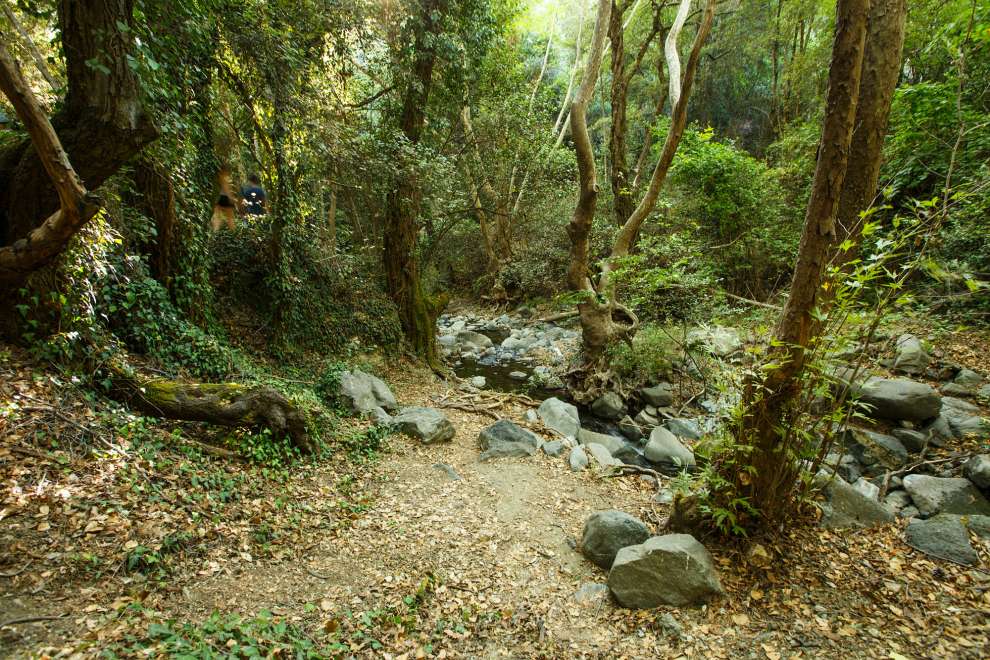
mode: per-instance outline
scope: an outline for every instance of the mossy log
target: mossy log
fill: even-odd
[[[298,448],[307,453],[313,452],[315,447],[307,431],[306,416],[297,406],[276,390],[267,386],[251,386],[235,383],[188,383],[165,379],[144,379],[117,369],[114,382],[116,392],[130,405],[151,416],[188,421],[196,421],[231,427],[266,427],[279,434],[286,434]]]

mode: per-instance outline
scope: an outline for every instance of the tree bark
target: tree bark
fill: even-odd
[[[826,111],[815,174],[789,297],[775,332],[774,345],[766,363],[774,366],[764,371],[764,376],[751,378],[746,385],[738,440],[740,445],[754,448],[752,453],[742,460],[756,469],[751,478],[734,466],[726,476],[767,521],[778,519],[790,500],[798,469],[786,445],[794,435],[791,425],[791,409],[801,390],[800,378],[805,365],[806,352],[815,339],[814,331],[818,326],[814,320],[825,264],[837,240],[835,218],[846,175],[859,95],[870,2],[866,0],[839,0],[836,9],[836,29],[830,68]]]
[[[389,192],[386,199],[383,255],[387,290],[398,309],[400,321],[405,336],[415,353],[433,367],[440,366],[435,337],[435,323],[445,301],[427,296],[423,290],[416,253],[421,186],[415,171],[408,167],[399,177],[394,189]],[[423,131],[436,60],[436,42],[441,29],[439,22],[446,7],[446,0],[422,0],[420,17],[421,25],[415,36],[413,69],[404,95],[399,127],[410,145],[418,145]]]
[[[134,184],[138,194],[134,201],[137,208],[155,223],[156,235],[147,245],[146,252],[152,276],[170,291],[174,267],[175,237],[177,220],[176,211],[176,198],[172,182],[164,168],[146,157],[138,158],[134,168]]]
[[[78,173],[89,189],[95,189],[158,135],[150,117],[143,108],[138,78],[127,62],[133,51],[132,22],[133,0],[59,0],[58,11],[63,50],[65,54],[68,89],[63,108],[52,121],[70,161],[76,164]],[[59,206],[58,196],[48,183],[44,166],[27,140],[8,149],[0,157],[0,244],[9,244],[24,237]]]

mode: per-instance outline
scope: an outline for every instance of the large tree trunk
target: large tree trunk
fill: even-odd
[[[138,78],[127,62],[133,51],[133,30],[128,29],[132,22],[133,0],[60,0],[58,7],[61,39],[66,61],[68,92],[61,111],[51,120],[64,148],[86,186],[92,191],[157,136],[157,132],[143,106]],[[30,148],[30,140],[6,149],[0,157],[0,244],[9,244],[26,235],[59,207],[59,199],[36,152]],[[104,66],[110,73],[100,71]]]
[[[156,230],[155,236],[150,240],[144,246],[152,276],[170,291],[175,261],[175,239],[177,219],[175,191],[171,180],[164,168],[149,158],[143,157],[137,160],[134,166],[134,183],[137,194],[134,203],[139,210],[154,222]]]
[[[413,168],[409,168],[400,174],[396,186],[388,194],[386,200],[383,254],[387,291],[397,307],[404,334],[414,352],[432,366],[440,366],[435,339],[435,323],[443,305],[441,300],[428,298],[422,287],[417,258],[418,216],[421,197],[421,185]],[[436,58],[436,43],[441,28],[439,24],[445,9],[445,0],[422,0],[420,19],[422,23],[415,37],[413,70],[403,101],[399,127],[410,145],[418,144],[422,134],[431,89]]]
[[[774,367],[765,371],[762,377],[749,379],[744,392],[744,410],[739,429],[739,444],[754,450],[741,461],[756,468],[752,475],[734,464],[726,476],[767,521],[777,520],[790,502],[798,471],[788,441],[800,436],[792,430],[792,407],[801,390],[801,377],[808,349],[812,346],[818,325],[813,316],[818,303],[824,269],[837,240],[835,218],[846,175],[859,95],[870,0],[838,0],[836,11],[836,31],[830,68],[826,112],[813,185],[789,297],[775,332],[774,347],[766,363]]]
[[[613,195],[613,211],[616,225],[621,226],[636,208],[632,194],[626,155],[627,101],[629,80],[626,75],[623,21],[624,4],[613,2],[608,34],[611,47],[611,119],[609,149],[611,164],[610,182]]]

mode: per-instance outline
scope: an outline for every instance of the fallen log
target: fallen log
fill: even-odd
[[[297,448],[311,454],[317,448],[308,433],[305,413],[282,394],[269,386],[250,386],[238,383],[190,383],[158,378],[143,378],[120,368],[114,369],[113,388],[117,398],[151,416],[187,421],[204,422],[227,427],[265,427],[277,434],[286,434]]]

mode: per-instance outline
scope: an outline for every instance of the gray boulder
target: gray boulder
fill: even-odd
[[[374,421],[376,425],[389,426],[392,422],[392,416],[382,408],[377,406],[370,411],[370,416]]]
[[[502,419],[481,431],[479,435],[479,445],[482,451],[480,461],[486,461],[494,458],[513,457],[525,457],[534,455],[540,444],[539,438],[534,434],[508,420]]]
[[[929,433],[917,430],[897,428],[892,430],[892,436],[899,440],[908,452],[913,453],[918,453],[923,450],[929,438]]]
[[[979,563],[979,557],[971,545],[968,532],[960,516],[948,514],[939,514],[927,520],[915,519],[910,521],[905,532],[905,538],[908,545],[930,556],[966,565],[975,565]]]
[[[880,419],[923,421],[937,416],[942,404],[940,395],[929,385],[906,379],[889,379],[870,377],[862,384],[853,386],[850,391],[860,402],[870,406],[870,416]]]
[[[915,505],[910,505],[900,510],[896,515],[900,518],[909,519],[916,518],[920,518],[920,513]]]
[[[556,440],[554,441],[546,442],[541,445],[541,448],[546,455],[553,457],[561,456],[567,450],[567,446],[562,440]]]
[[[874,499],[868,497],[840,478],[836,477],[828,481],[824,489],[828,500],[822,505],[823,515],[821,522],[822,526],[832,528],[863,528],[885,523],[892,521],[894,517],[892,512],[885,506]]]
[[[392,420],[393,427],[401,433],[418,439],[424,444],[431,444],[451,441],[455,435],[455,430],[449,419],[440,411],[436,409],[423,407],[408,407],[401,410]]]
[[[545,426],[567,437],[576,438],[580,427],[579,417],[577,408],[573,405],[556,398],[548,398],[538,407],[538,413]]]
[[[899,512],[911,505],[911,497],[905,490],[895,490],[888,493],[884,499],[884,504],[893,511]]]
[[[642,543],[651,536],[649,528],[641,520],[621,511],[610,510],[593,513],[586,521],[581,540],[581,552],[593,563],[606,570],[610,569],[617,553],[623,548]]]
[[[568,460],[571,470],[575,472],[583,470],[587,468],[589,464],[589,459],[583,447],[577,446],[571,449]]]
[[[633,442],[640,442],[645,436],[644,429],[630,417],[627,415],[619,421],[618,426],[621,433],[629,440]]]
[[[587,445],[595,443],[605,447],[612,455],[626,446],[626,442],[622,439],[614,436],[594,432],[583,428],[578,431],[578,441],[583,445]]]
[[[959,438],[973,436],[982,439],[990,436],[990,422],[979,415],[980,409],[975,405],[967,401],[953,397],[943,397],[942,416],[947,422],[954,437]]]
[[[738,331],[732,328],[717,326],[705,328],[699,328],[689,331],[686,338],[686,343],[690,346],[701,344],[714,354],[724,357],[742,349],[743,343]]]
[[[701,438],[701,431],[699,426],[694,420],[682,418],[674,418],[666,420],[664,426],[676,436],[693,440]]]
[[[990,384],[980,386],[976,394],[978,398],[985,400],[990,400]]]
[[[651,433],[650,438],[644,449],[645,458],[651,462],[677,467],[693,467],[696,463],[694,453],[682,444],[672,432],[662,427],[656,427]]]
[[[853,488],[866,497],[874,501],[879,501],[880,488],[869,480],[862,477],[852,484]]]
[[[345,371],[341,374],[340,383],[340,395],[350,406],[356,412],[370,412],[379,407],[389,412],[395,412],[398,408],[397,400],[388,386],[381,379],[356,369],[351,371]]]
[[[925,475],[913,474],[905,477],[903,481],[904,488],[911,496],[922,517],[930,517],[940,513],[946,513],[968,515],[990,515],[990,503],[967,478],[936,477]]]
[[[593,457],[600,466],[604,467],[608,467],[622,464],[622,462],[614,458],[609,450],[601,444],[595,443],[585,445],[586,451]]]
[[[493,343],[489,337],[480,333],[468,330],[462,330],[456,333],[456,339],[458,344],[464,349],[475,352],[479,352],[492,347]]]
[[[480,375],[470,378],[469,382],[474,388],[482,389],[486,387],[487,381],[485,377]]]
[[[640,391],[642,398],[646,403],[655,407],[665,407],[671,405],[673,401],[673,387],[670,383],[662,382],[652,387],[642,388]]]
[[[904,334],[899,337],[896,343],[896,355],[893,367],[895,370],[914,375],[923,373],[930,362],[930,358],[924,349],[920,340],[912,334]]]
[[[638,413],[634,418],[634,422],[646,430],[656,427],[659,423],[658,419],[655,415],[644,409]]]
[[[984,380],[982,376],[976,372],[966,368],[962,368],[953,380],[954,383],[970,390],[975,390],[981,386]]]
[[[621,397],[617,394],[613,392],[606,392],[592,403],[591,409],[593,414],[601,418],[614,421],[621,419],[624,414],[624,403]]]
[[[616,599],[623,607],[648,609],[663,605],[679,607],[703,604],[724,592],[712,558],[706,548],[689,534],[671,534],[651,537],[641,544],[624,547],[617,553],[608,578],[608,585]]]
[[[884,467],[891,470],[899,469],[907,462],[908,454],[907,450],[897,438],[864,429],[850,428],[849,433],[853,442],[852,453],[863,465],[871,465],[879,463]]]
[[[986,490],[990,489],[990,454],[983,454],[971,457],[965,464],[963,470],[963,475],[979,488]]]
[[[945,397],[968,397],[973,396],[974,392],[970,388],[954,383],[946,383],[940,387],[940,393]]]

